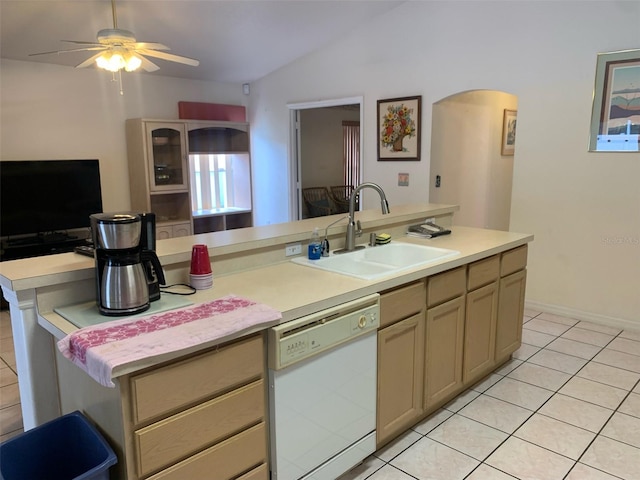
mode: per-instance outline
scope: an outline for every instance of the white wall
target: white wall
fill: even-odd
[[[140,117],[162,119],[178,119],[178,102],[183,100],[242,105],[247,102],[240,85],[195,81],[145,74],[123,74],[124,95],[120,96],[117,82],[111,82],[111,74],[93,69],[77,69],[40,63],[24,62],[2,59],[0,65],[0,125],[0,159],[8,160],[96,158],[100,160],[103,206],[106,211],[128,210],[130,206],[125,134],[125,119]]]
[[[258,199],[271,192],[269,200],[257,206],[258,216],[266,223],[289,220],[288,176],[274,177],[273,172],[288,172],[289,119],[286,104],[364,95],[364,179],[382,184],[391,204],[428,200],[431,104],[460,91],[491,88],[518,96],[518,132],[511,215],[511,230],[534,233],[536,237],[530,248],[527,300],[557,311],[603,321],[633,321],[640,329],[640,154],[630,153],[587,153],[596,53],[640,47],[640,1],[539,1],[512,2],[493,1],[447,2],[409,1],[345,39],[319,51],[253,84],[250,105],[253,141],[254,175],[271,174],[269,186],[255,186]],[[422,162],[376,162],[376,100],[381,99],[422,94]],[[410,187],[396,187],[395,182],[399,171],[411,173]],[[374,205],[375,198],[364,193],[365,207]]]

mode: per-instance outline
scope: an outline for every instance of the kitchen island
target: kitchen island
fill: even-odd
[[[167,409],[167,414],[155,413],[147,418],[132,418],[135,408],[131,408],[137,382],[171,365],[197,359],[205,365],[213,353],[238,350],[241,358],[264,358],[265,325],[145,362],[129,365],[118,373],[115,390],[100,386],[58,353],[54,341],[76,330],[76,326],[53,310],[62,306],[78,304],[95,300],[94,268],[92,259],[69,253],[43,258],[19,260],[0,264],[0,284],[10,304],[17,363],[26,430],[68,411],[80,409],[101,427],[119,455],[119,473],[133,478],[172,478],[160,475],[160,463],[140,463],[143,438],[171,415],[184,415],[182,408],[203,408],[199,398]],[[460,251],[459,255],[421,267],[405,270],[400,274],[369,281],[294,264],[285,255],[285,245],[301,243],[304,253],[311,231],[317,227],[322,232],[333,221],[340,219],[339,215],[282,224],[205,234],[159,241],[157,251],[169,284],[187,281],[192,244],[203,243],[208,245],[214,271],[214,287],[197,293],[188,300],[199,303],[234,294],[271,306],[282,313],[281,323],[375,293],[393,292],[429,278],[462,268],[474,263],[490,258],[499,263],[503,253],[521,248],[533,239],[532,235],[451,226],[452,234],[432,239],[409,238],[405,234],[408,226],[432,217],[440,225],[450,227],[456,206],[423,204],[394,206],[390,215],[382,215],[376,209],[357,213],[364,232],[361,241],[365,243],[370,233],[389,233],[394,240],[428,245]],[[255,365],[247,365],[229,385],[216,388],[205,395],[206,403],[220,401],[218,395],[246,395],[248,408],[252,412],[260,411],[242,432],[250,443],[264,435],[265,407],[259,404],[258,391],[264,387],[264,372],[255,371]],[[454,393],[463,384],[459,381],[456,388],[430,393],[426,408],[418,408],[415,419]],[[327,231],[333,248],[342,248],[346,225],[341,221]],[[513,351],[512,347],[498,359],[502,361]],[[396,422],[389,435],[400,431]],[[184,458],[185,454],[176,453],[176,458]],[[266,463],[255,468],[266,470]]]

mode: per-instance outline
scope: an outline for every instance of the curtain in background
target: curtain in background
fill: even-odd
[[[356,121],[342,121],[343,133],[343,176],[345,185],[358,186],[361,182],[360,159],[360,123]]]

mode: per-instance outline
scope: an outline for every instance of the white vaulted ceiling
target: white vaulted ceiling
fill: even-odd
[[[161,43],[171,48],[170,53],[199,59],[201,66],[193,67],[157,60],[160,70],[150,74],[223,82],[250,83],[348,34],[360,25],[399,6],[403,0],[116,0],[118,28],[132,31],[138,41]],[[63,40],[95,41],[98,30],[114,27],[110,0],[0,0],[0,57],[15,60],[51,63],[73,67],[89,57],[92,52],[79,52],[34,56],[30,54],[78,47]]]

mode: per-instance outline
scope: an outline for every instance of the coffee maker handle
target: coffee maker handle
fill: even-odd
[[[152,264],[160,285],[165,285],[166,283],[163,270],[159,259],[154,251],[146,250],[141,251],[141,260],[144,262],[148,261]]]

